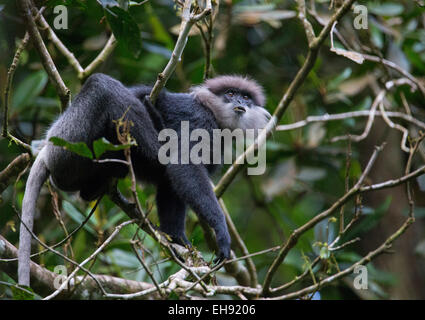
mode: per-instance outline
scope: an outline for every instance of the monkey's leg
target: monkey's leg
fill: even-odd
[[[174,242],[184,246],[191,245],[185,234],[186,205],[180,200],[168,181],[164,181],[158,185],[156,199],[159,219],[160,221],[160,230],[170,235],[173,241]]]
[[[230,257],[230,244],[231,242],[224,215],[222,212],[216,197],[213,191],[205,167],[190,164],[186,165],[175,165],[171,164],[167,166],[167,174],[178,197],[188,204],[194,210],[196,214],[206,221],[209,226],[215,231],[216,238],[219,249],[218,260]]]
[[[102,195],[107,192],[109,180],[107,179],[100,179],[98,178],[97,180],[87,181],[87,183],[81,187],[80,192],[80,196],[83,200],[88,201],[92,201],[98,198]],[[102,177],[100,174],[98,177]]]

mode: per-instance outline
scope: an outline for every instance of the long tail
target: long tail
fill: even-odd
[[[36,204],[41,187],[48,177],[49,173],[45,163],[44,156],[47,148],[43,148],[37,157],[30,171],[25,190],[22,207],[22,214],[21,218],[23,223],[20,227],[20,234],[18,256],[18,284],[23,285],[30,286],[30,264],[31,242],[32,235],[27,229],[27,228],[32,231],[34,216],[36,208]]]

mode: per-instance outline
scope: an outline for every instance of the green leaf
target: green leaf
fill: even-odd
[[[352,229],[348,231],[346,235],[344,236],[343,241],[346,239],[351,239],[357,236],[365,233],[375,227],[388,210],[390,206],[392,198],[390,197],[386,197],[385,201],[376,209],[365,207],[363,209],[363,215],[360,220]]]
[[[126,10],[128,10],[129,4],[129,0],[118,0],[120,7]]]
[[[52,137],[48,140],[50,141],[56,146],[60,146],[83,157],[90,158],[88,159],[93,159],[93,155],[91,151],[87,145],[83,142],[72,143],[58,137]]]
[[[132,1],[128,1],[130,7],[135,6],[139,6],[140,4],[140,2]]]
[[[111,228],[117,224],[120,220],[123,220],[128,216],[123,212],[122,211],[118,213],[109,218],[106,223],[102,226],[102,230],[107,230],[110,228]]]
[[[345,68],[342,73],[341,73],[336,77],[330,81],[329,80],[328,88],[329,90],[333,90],[337,89],[340,84],[345,80],[346,80],[350,77],[352,73],[352,69],[348,67],[349,68]]]
[[[322,246],[320,250],[320,258],[326,260],[327,258],[328,260],[330,256],[330,252],[327,246]]]
[[[145,8],[148,15],[148,19],[149,23],[152,28],[153,32],[153,38],[158,41],[164,44],[165,44],[166,48],[170,50],[174,47],[174,42],[172,38],[166,28],[158,17],[156,13],[150,4],[146,4]]]
[[[34,300],[35,296],[32,289],[30,287],[26,286],[20,286],[23,288],[29,291],[30,292],[25,291],[13,286],[10,287],[13,295],[13,299],[16,300]]]
[[[129,148],[136,143],[130,144],[114,145],[105,138],[102,138],[97,140],[93,142],[93,148],[95,155],[96,159],[99,159],[100,156],[107,151],[117,151]]]
[[[167,299],[170,300],[180,300],[180,298],[178,294],[173,290],[172,289]]]
[[[380,4],[374,3],[369,3],[368,6],[370,12],[380,16],[394,16],[399,15],[403,13],[404,9],[403,5],[396,3],[384,3]]]
[[[374,45],[381,49],[383,48],[384,44],[384,37],[382,33],[377,26],[376,26],[372,23],[371,22],[370,27],[371,41],[372,41]]]
[[[80,224],[85,220],[85,216],[76,208],[69,202],[64,200],[63,203],[63,208],[64,210],[72,220],[79,224]],[[96,237],[97,233],[88,223],[87,223],[82,227]],[[87,221],[93,224],[96,225],[96,223],[94,215]]]
[[[11,104],[13,108],[17,108],[18,109],[26,106],[33,102],[34,99],[39,95],[46,85],[48,80],[47,74],[44,70],[40,70],[28,76],[22,81],[19,84],[16,89],[13,93]]]
[[[136,59],[139,56],[142,48],[141,32],[136,22],[130,14],[129,12],[123,9],[118,6],[113,6],[107,5],[105,8],[105,15],[114,35],[119,42],[123,43]]]
[[[134,253],[118,249],[113,249],[107,252],[108,257],[110,257],[115,264],[121,267],[128,268],[138,268],[140,267],[140,263],[138,259]]]
[[[87,245],[88,241],[86,232],[78,232],[73,241],[72,242],[72,246],[74,254],[76,259],[81,260],[87,257]]]

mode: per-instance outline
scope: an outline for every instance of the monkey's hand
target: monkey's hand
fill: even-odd
[[[172,242],[180,245],[186,247],[190,248],[193,246],[187,238],[185,234],[182,235],[178,236],[169,235],[171,238]]]
[[[217,256],[214,261],[215,265],[225,260],[230,258],[231,246],[231,241],[230,236],[227,230],[223,230],[223,231],[217,233],[216,236],[217,240],[217,244],[219,248],[219,252]]]

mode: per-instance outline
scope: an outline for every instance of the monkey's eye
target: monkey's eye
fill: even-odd
[[[243,97],[244,100],[249,100],[249,96],[245,95]]]
[[[231,97],[235,94],[231,91],[230,91],[226,93],[228,94],[227,95]]]

